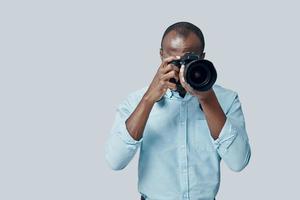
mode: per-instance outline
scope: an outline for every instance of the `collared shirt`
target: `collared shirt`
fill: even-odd
[[[140,150],[138,168],[138,191],[144,196],[146,200],[213,200],[218,192],[220,181],[220,161],[223,160],[230,169],[234,171],[240,171],[248,164],[251,154],[249,142],[246,130],[244,117],[237,92],[215,84],[213,89],[222,108],[227,118],[218,138],[214,140],[210,133],[204,112],[200,109],[198,99],[187,92],[183,98],[176,92],[168,89],[163,97],[159,101],[155,103],[150,113],[143,133],[143,137],[138,141],[132,138],[126,127],[125,121],[134,110],[142,98],[148,87],[146,86],[129,94],[117,107],[115,120],[105,147],[105,155],[107,162],[112,169],[119,170],[125,168],[132,159],[138,149]]]

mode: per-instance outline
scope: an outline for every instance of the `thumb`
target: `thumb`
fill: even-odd
[[[181,85],[184,85],[185,83],[184,76],[184,72],[183,74],[185,66],[186,65],[181,65],[180,72],[179,73],[179,77]]]

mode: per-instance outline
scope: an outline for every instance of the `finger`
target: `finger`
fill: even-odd
[[[178,56],[171,56],[169,57],[164,59],[163,61],[164,63],[168,63],[174,60],[180,59],[180,57]]]
[[[177,88],[176,84],[172,83],[168,81],[166,83],[167,87],[171,89],[172,90],[176,90]]]
[[[189,88],[188,88],[186,83],[183,83],[181,82],[182,87],[187,91],[189,91]]]
[[[179,78],[179,73],[177,71],[171,70],[173,71],[170,71],[162,76],[161,79],[162,80],[168,80],[172,78],[175,78],[178,82]]]
[[[168,65],[171,61],[180,59],[180,57],[178,56],[171,56],[169,57],[164,59],[161,65],[162,69],[163,68],[167,66],[167,63]]]
[[[176,66],[172,64],[168,64],[167,66],[161,69],[162,74],[165,74],[172,70],[173,70],[179,73],[180,69]]]
[[[159,82],[161,89],[161,90],[166,91],[168,88],[173,90],[177,89],[177,87],[175,83],[172,83],[168,81],[161,81]]]
[[[193,90],[189,85],[184,78],[184,72],[183,74],[185,66],[183,65],[182,64],[179,74],[179,79],[181,84],[184,88],[186,91],[192,92]]]
[[[180,69],[179,76],[179,78],[181,85],[185,85],[186,82],[185,82],[183,73],[184,71],[185,66],[183,64]]]

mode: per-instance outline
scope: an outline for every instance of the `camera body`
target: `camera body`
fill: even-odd
[[[194,89],[198,91],[206,91],[210,89],[211,89],[217,78],[217,73],[213,63],[205,59],[203,59],[197,54],[193,52],[189,52],[185,54],[178,60],[174,60],[170,62],[172,64],[179,68],[183,65],[185,66],[183,74],[185,81]],[[176,82],[175,78],[171,78],[170,81],[171,82],[175,83],[177,87],[177,90],[181,90],[184,89],[180,83],[180,81]]]

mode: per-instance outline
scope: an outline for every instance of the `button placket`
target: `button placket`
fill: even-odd
[[[181,133],[180,133],[182,136],[180,141],[181,145],[180,144],[181,149],[181,153],[182,163],[181,170],[183,185],[182,183],[184,195],[185,200],[186,199],[188,199],[188,169],[187,146],[186,148],[187,142],[187,129],[186,125],[187,117],[187,105],[185,101],[183,101],[181,102],[180,111],[180,127]]]

